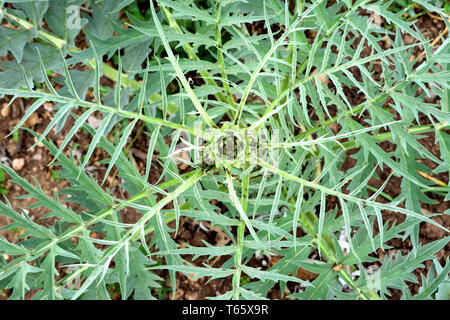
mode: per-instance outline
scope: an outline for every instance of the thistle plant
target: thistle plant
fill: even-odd
[[[10,54],[14,59],[0,62],[0,94],[11,99],[24,98],[33,101],[11,133],[25,129],[53,155],[52,163],[70,186],[49,196],[29,177],[21,177],[5,163],[0,168],[35,201],[31,208],[43,207],[49,209],[45,217],[56,217],[53,226],[34,221],[22,208],[13,208],[7,197],[0,204],[0,214],[12,219],[5,229],[20,228],[25,231],[15,243],[0,237],[0,289],[12,289],[11,299],[24,299],[27,291],[38,289],[33,299],[110,299],[107,285],[119,283],[121,299],[155,299],[153,291],[162,285],[158,270],[167,270],[173,294],[176,290],[176,272],[211,279],[232,278],[232,289],[213,299],[265,299],[277,283],[284,297],[296,299],[388,299],[391,289],[400,289],[404,299],[448,299],[450,262],[446,260],[442,265],[434,255],[449,243],[448,228],[432,220],[439,213],[423,214],[420,203],[430,203],[429,190],[444,193],[446,202],[450,199],[448,186],[437,188],[419,173],[432,171],[421,163],[421,159],[430,159],[438,165],[433,173],[450,171],[448,37],[436,45],[425,39],[414,23],[389,9],[392,1],[344,1],[218,0],[196,1],[179,0],[121,1],[2,1],[0,43],[0,55]],[[182,216],[215,226],[230,240],[224,245],[180,246],[174,240]],[[29,117],[49,102],[54,104],[55,113],[43,133],[23,127]],[[127,146],[140,129],[149,141],[144,170],[138,169]],[[390,248],[388,242],[393,238],[410,239],[413,249],[407,254],[386,255],[382,262],[378,253]],[[413,272],[427,260],[434,261],[418,294],[413,295],[405,281],[418,282]],[[426,223],[446,231],[442,239],[426,244],[420,242],[419,227]],[[104,176],[97,180],[86,169],[97,149],[109,156],[100,163],[106,167]],[[91,137],[82,158],[75,158],[70,148],[76,134],[82,130]],[[384,189],[393,177],[400,177],[402,193],[393,199],[382,198]],[[449,16],[432,1],[418,0],[413,2],[443,19],[448,27]],[[418,139],[432,133],[440,147],[440,158],[432,154]],[[279,260],[265,269],[249,266],[250,259],[264,254]],[[369,182],[380,170],[392,173],[379,189],[370,188]],[[120,193],[108,188],[105,182],[115,170],[120,178]],[[346,171],[340,170],[349,150],[356,149],[354,166]],[[124,223],[123,216],[130,207],[141,215],[135,223]],[[406,216],[403,222],[390,223],[382,218],[388,211]],[[48,137],[51,129],[58,133],[70,128],[59,146]],[[319,275],[311,282],[296,276],[300,268]],[[158,183],[151,185],[152,163],[162,169]],[[195,264],[195,258],[205,256],[209,262],[221,256],[223,264]],[[99,84],[102,77],[114,81],[114,87],[107,91]],[[395,152],[385,152],[379,144],[387,140],[395,146]],[[384,18],[389,28],[373,23],[371,13]],[[75,46],[78,34],[86,35],[85,50]],[[95,129],[87,121],[95,113],[102,121]],[[378,261],[381,266],[373,275],[367,271],[367,265]],[[358,91],[359,105],[348,97],[351,89]],[[251,31],[250,24],[262,24],[263,32]],[[76,279],[81,280],[78,289],[69,285]],[[105,235],[101,239],[90,234],[94,230]],[[180,150],[189,154],[188,159],[179,157]],[[178,166],[180,161],[189,167],[184,171]],[[242,281],[244,276],[252,278],[247,284]],[[414,40],[405,45],[405,36]]]

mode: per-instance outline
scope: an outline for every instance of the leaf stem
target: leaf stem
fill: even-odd
[[[154,7],[153,0],[150,0],[150,7],[153,19],[160,38],[162,42],[171,64],[175,71],[177,76],[191,100],[198,113],[199,113],[208,126],[212,128],[216,127],[216,124],[214,123],[205,109],[201,104],[191,87],[183,72],[182,71],[177,59],[174,54],[165,35],[160,22],[157,15]],[[147,33],[145,30],[140,30],[137,28],[140,32]]]
[[[46,31],[39,29],[34,25],[25,20],[22,19],[12,14],[1,8],[0,9],[0,17],[4,12],[4,15],[26,29],[31,29],[35,27],[37,30],[38,36],[42,39],[46,40],[59,49],[63,48],[67,43],[64,39],[61,39],[57,37]]]

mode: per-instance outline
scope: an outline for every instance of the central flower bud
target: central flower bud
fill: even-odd
[[[203,154],[203,161],[208,164],[214,164],[215,166],[229,169],[233,168],[242,168],[246,161],[251,161],[256,155],[257,139],[252,133],[245,128],[242,128],[229,122],[225,122],[221,128],[207,130],[206,138],[207,142]]]

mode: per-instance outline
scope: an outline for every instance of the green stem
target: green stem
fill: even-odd
[[[311,212],[305,212],[298,216],[300,223],[303,228],[308,234],[313,235],[315,244],[320,246],[320,249],[330,262],[331,262],[335,265],[338,263],[336,255],[336,249],[333,241],[330,235],[326,234],[323,235],[320,244],[318,244],[318,238],[315,232],[314,225],[318,224],[318,217]],[[356,291],[360,294],[361,298],[365,300],[371,299],[375,300],[379,300],[378,295],[371,291],[366,293],[361,291],[361,289],[357,288],[356,284],[352,278],[348,274],[344,269],[340,269],[339,273],[344,280]],[[289,202],[295,207],[295,200],[290,198]]]
[[[104,76],[110,79],[115,81],[118,77],[118,70],[117,70],[106,63],[102,62],[101,65],[101,70]],[[129,86],[134,90],[139,90],[143,84],[133,79],[129,79],[127,74],[122,73],[121,78],[121,83],[123,87]],[[162,101],[162,97],[159,93],[155,93],[149,96],[148,102],[153,103],[157,103]],[[177,104],[172,102],[168,102],[167,105],[167,110],[171,115],[177,112],[178,108]],[[87,63],[93,68],[95,68],[95,63],[93,59]],[[163,110],[161,103],[158,107]]]
[[[394,200],[392,197],[384,192],[381,192],[380,195],[381,196],[385,198],[387,200],[391,202]],[[367,189],[372,190],[370,191],[377,192],[378,190],[378,188],[376,188],[370,185],[367,185]]]
[[[98,223],[98,218],[93,218],[78,225],[74,226],[57,237],[56,237],[49,243],[38,248],[29,248],[30,254],[16,258],[12,263],[8,264],[6,269],[0,270],[0,276],[6,273],[16,266],[27,261],[32,261],[44,254],[54,245],[67,240],[75,236],[92,225]],[[96,217],[103,219],[126,207],[126,204],[121,203],[97,213]],[[126,201],[133,203],[145,198],[156,192],[152,189],[151,189],[140,192]],[[179,183],[179,179],[172,179],[159,185],[159,189],[167,189]],[[182,178],[192,178],[193,175],[198,174],[198,171],[193,171],[182,175]]]
[[[179,33],[183,33],[176,20],[172,18],[170,11],[165,7],[161,7],[161,8],[169,23],[169,25],[175,32]],[[193,48],[189,43],[185,43],[182,45],[186,53],[191,60],[198,61],[200,60]],[[213,79],[212,80],[207,70],[198,71],[206,84],[211,85],[217,86],[216,82]],[[214,95],[218,100],[222,102],[227,103],[228,100],[223,96],[224,95],[220,92]]]
[[[138,119],[146,123],[150,123],[184,131],[193,135],[203,134],[201,131],[197,131],[193,128],[169,121],[137,113],[103,105],[100,104],[58,95],[43,92],[23,90],[9,89],[0,88],[3,93],[9,95],[19,95],[23,97],[34,98],[48,98],[49,101],[64,103],[72,103],[81,107],[95,109],[107,113],[111,113],[119,115],[125,118],[134,119]]]

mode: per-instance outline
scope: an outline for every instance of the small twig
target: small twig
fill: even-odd
[[[442,187],[447,187],[447,184],[436,178],[435,178],[430,175],[426,173],[421,171],[417,171],[420,175],[426,179],[435,183]]]

